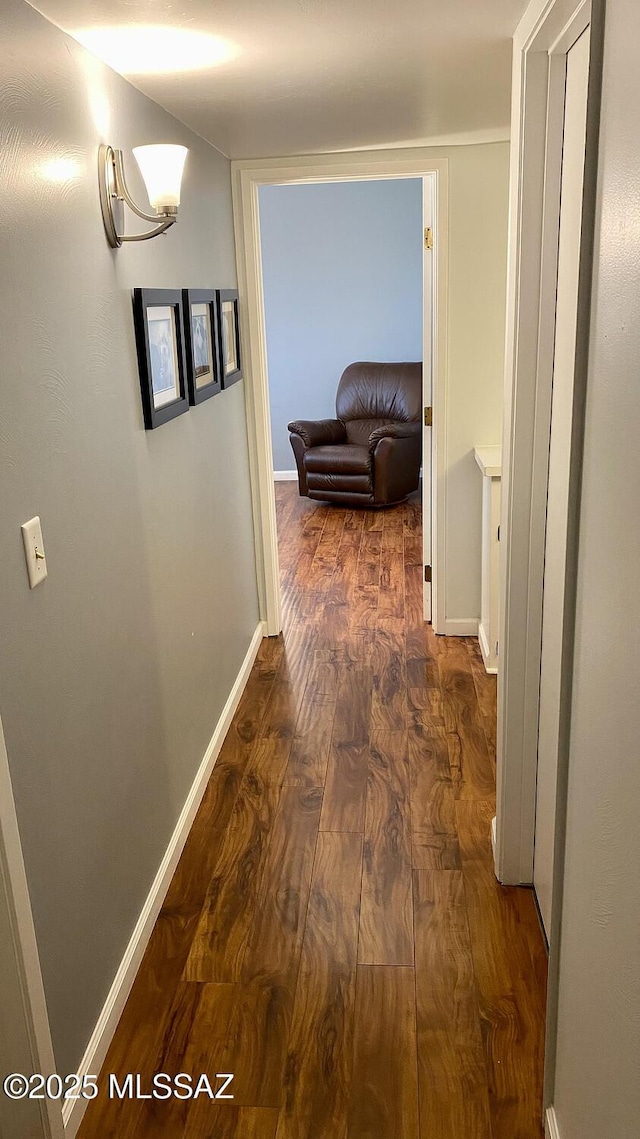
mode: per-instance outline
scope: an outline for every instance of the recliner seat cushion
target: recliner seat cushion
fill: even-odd
[[[346,431],[348,443],[363,447],[368,447],[371,432],[380,427],[388,425],[391,421],[384,419],[370,419],[350,420],[345,422]]]
[[[337,475],[342,474],[363,474],[370,477],[372,472],[372,456],[368,447],[347,443],[314,447],[307,450],[304,456],[304,465],[307,473],[317,473]]]

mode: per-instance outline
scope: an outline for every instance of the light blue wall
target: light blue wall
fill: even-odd
[[[292,469],[295,465],[286,425],[294,418],[322,418],[335,416],[335,393],[341,373],[349,363],[359,360],[420,360],[422,356],[422,184],[418,179],[262,187],[259,192],[274,463],[275,470]]]

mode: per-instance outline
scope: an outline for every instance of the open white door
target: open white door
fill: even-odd
[[[433,474],[432,470],[433,450],[432,441],[433,368],[434,314],[434,238],[435,204],[434,198],[435,180],[432,176],[423,177],[423,232],[424,236],[423,251],[423,399],[425,411],[423,433],[422,464],[423,563],[425,568],[423,588],[423,612],[425,621],[432,622],[432,496]]]
[[[589,29],[587,25],[563,54],[565,87],[555,318],[555,332],[544,565],[543,606],[534,859],[534,885],[546,933],[550,937],[560,728],[560,703],[566,588],[566,569],[578,298],[589,62]]]

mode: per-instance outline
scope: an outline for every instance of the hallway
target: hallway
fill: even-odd
[[[422,559],[418,496],[399,508],[378,512],[334,509],[299,498],[294,483],[276,483],[285,632],[264,642],[222,750],[103,1069],[100,1097],[88,1106],[80,1139],[492,1139],[540,1139],[546,958],[531,890],[499,887],[493,875],[489,830],[494,804],[495,678],[486,675],[475,639],[436,637],[422,621]],[[143,1091],[154,1072],[178,1073],[234,1073],[230,1101],[132,1101],[106,1098],[109,1074],[141,1073]]]

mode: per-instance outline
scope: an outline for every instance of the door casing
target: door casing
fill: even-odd
[[[553,887],[554,840],[558,769],[562,655],[566,593],[566,551],[573,400],[582,188],[584,168],[586,105],[588,75],[589,29],[582,27],[572,47],[552,54],[550,63],[553,70],[558,62],[565,77],[559,240],[558,244],[555,330],[544,566],[541,662],[533,880],[541,916],[548,937],[550,932]]]
[[[500,665],[498,683],[497,811],[495,860],[497,877],[505,884],[532,884],[533,870],[545,533],[554,341],[564,85],[563,54],[577,38],[579,26],[586,27],[599,0],[533,0],[514,36],[507,317],[502,478],[501,536]],[[591,162],[586,165],[580,276],[576,399],[586,378],[584,351],[587,342],[589,294],[584,292],[590,277],[593,224],[588,217],[594,180]],[[579,467],[578,439],[572,454],[572,486]],[[587,118],[587,147],[593,133],[594,109],[590,107]]]
[[[260,615],[267,635],[277,635],[282,626],[273,472],[263,286],[261,258],[258,191],[261,185],[420,177],[425,187],[422,201],[429,201],[435,245],[430,259],[425,258],[425,275],[431,265],[431,319],[422,319],[425,342],[429,336],[430,376],[425,368],[425,400],[433,409],[433,428],[426,428],[431,437],[430,541],[432,574],[431,599],[425,589],[425,614],[430,600],[435,632],[445,632],[444,583],[445,442],[447,391],[448,226],[448,158],[433,155],[429,148],[420,148],[310,156],[290,159],[232,161],[232,181],[241,331],[244,347],[246,401],[253,516]]]

